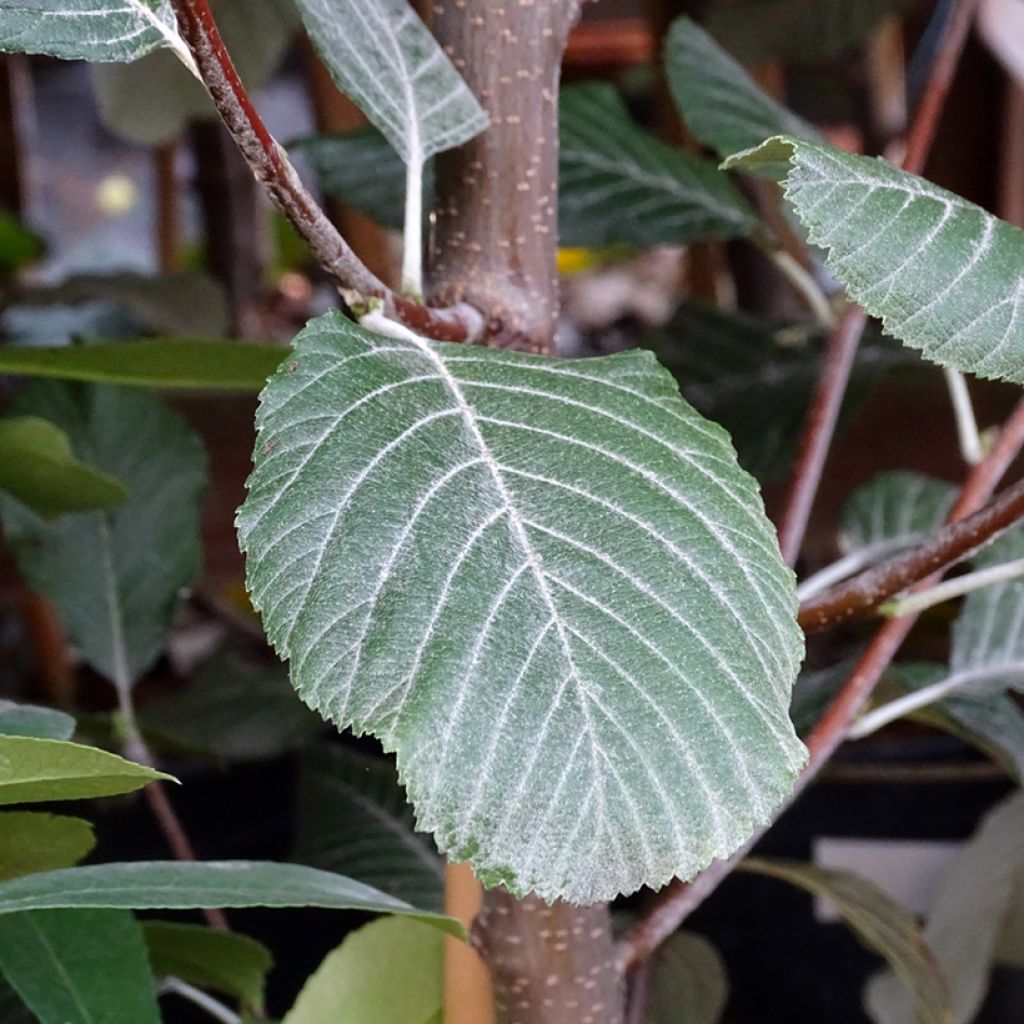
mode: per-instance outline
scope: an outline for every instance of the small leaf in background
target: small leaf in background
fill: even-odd
[[[746,858],[740,869],[786,881],[817,896],[827,898],[863,944],[889,962],[899,979],[899,991],[909,990],[914,1011],[913,1024],[951,1024],[950,1001],[944,978],[912,915],[867,880],[847,872],[822,868],[809,864],[764,858]]]
[[[407,165],[422,165],[429,157],[467,141],[487,127],[487,118],[480,105],[408,0],[297,0],[309,35],[338,85],[382,133]]]
[[[827,61],[866,41],[872,32],[886,17],[904,12],[915,0],[772,0],[716,0],[707,19],[708,30],[728,49],[747,64],[776,60],[806,62]]]
[[[729,983],[722,957],[713,944],[701,936],[682,930],[674,935],[658,949],[654,959],[647,1010],[647,1024],[719,1024],[728,998]]]
[[[28,229],[7,211],[0,210],[0,275],[12,273],[39,260],[45,252],[45,245],[41,238]]]
[[[129,686],[154,662],[184,588],[192,583],[200,567],[199,511],[205,484],[205,455],[196,433],[153,396],[121,389],[39,382],[28,386],[12,404],[13,413],[43,416],[67,432],[76,455],[121,480],[129,488],[130,498],[112,511],[68,515],[50,524],[8,500],[0,506],[6,540],[29,586],[55,603],[68,635],[91,665],[122,689]]]
[[[156,861],[93,865],[38,873],[0,883],[0,915],[29,910],[107,907],[121,909],[189,909],[267,907],[316,907],[401,915],[423,921],[447,933],[462,938],[466,935],[463,925],[453,918],[420,910],[349,878],[301,865],[251,861],[210,861],[204,862]]]
[[[75,730],[75,719],[70,715],[51,708],[16,703],[5,699],[0,699],[0,735],[31,737],[42,739],[67,740],[72,736]]]
[[[97,748],[55,740],[0,735],[0,805],[115,795],[135,791],[155,779],[175,780],[170,776]]]
[[[743,237],[752,231],[757,221],[751,207],[728,178],[712,162],[689,156],[636,127],[613,86],[590,82],[561,90],[559,199],[560,227],[563,244],[575,246],[599,246],[619,243],[643,246],[667,242],[682,244],[698,239]]]
[[[1,812],[0,817],[0,881],[35,872],[73,866],[89,854],[96,844],[92,826],[88,821],[77,818],[40,812]]]
[[[672,95],[680,114],[695,138],[718,153],[722,158],[757,145],[770,136],[782,134],[814,139],[821,137],[816,130],[765,93],[744,68],[719,46],[715,39],[685,15],[674,22],[666,40],[665,67]]]
[[[336,744],[320,744],[304,755],[299,789],[298,828],[294,857],[313,866],[345,874],[425,909],[442,910],[444,905],[443,864],[429,836],[416,832],[414,816],[392,762],[383,758],[372,758]]]
[[[105,344],[74,345],[70,347],[0,346],[0,373],[135,387],[259,391],[289,352],[280,345],[235,341],[185,339],[161,339]]]
[[[827,248],[826,264],[845,286],[851,299],[882,320],[885,331],[941,365],[1024,384],[1024,281],[1019,270],[1024,260],[1024,232],[950,192],[881,160],[845,153],[822,144],[779,137],[729,159],[724,166],[755,171],[762,168],[774,174],[781,167],[786,170],[784,191],[814,244]]]
[[[153,972],[157,978],[172,976],[200,988],[219,992],[239,1000],[248,1010],[259,1013],[262,1009],[265,978],[273,964],[272,954],[261,943],[237,932],[228,932],[200,925],[149,920],[142,923],[143,934]]]
[[[414,921],[394,918],[373,922],[350,934],[339,947],[329,954],[306,983],[295,1004],[285,1017],[284,1024],[442,1024],[443,939],[440,932]]]
[[[951,997],[953,1024],[968,1024],[975,1019],[985,996],[1004,923],[1024,883],[1024,794],[1017,793],[991,810],[941,881],[923,935],[947,981]],[[914,1012],[897,980],[884,973],[868,983],[865,1004],[876,1024],[917,1024]]]
[[[191,119],[216,116],[207,92],[168,52],[155,52],[132,64],[101,64],[90,68],[101,118],[105,126],[116,135],[132,144],[149,146],[167,143],[178,137]],[[240,78],[251,95],[264,86],[279,65],[299,26],[298,12],[290,0],[211,0],[211,10]]]
[[[793,574],[783,565],[754,480],[739,468],[725,432],[696,414],[649,352],[633,352],[583,361],[555,360],[370,333],[333,312],[311,323],[296,341],[294,357],[262,393],[254,473],[238,521],[253,601],[301,696],[337,724],[375,733],[393,750],[420,824],[455,859],[469,859],[486,883],[586,903],[693,873],[739,846],[788,793],[805,756],[786,712],[804,643],[795,623]]]
[[[207,756],[215,760],[244,761],[271,758],[303,747],[323,730],[323,721],[301,702],[289,684],[286,671],[278,666],[253,668],[230,656],[218,656],[208,663],[181,690],[148,703],[139,711],[139,721],[148,738],[156,745]]]
[[[138,923],[124,910],[99,910],[46,911],[0,915],[0,971],[42,1024],[159,1024],[160,1020],[151,973]]]
[[[124,502],[128,493],[123,484],[115,478],[77,460],[74,455],[68,435],[53,423],[35,416],[16,416],[0,419],[0,489],[5,490],[42,517],[49,519],[66,513],[108,508]]]
[[[50,0],[0,0],[0,50],[48,55],[64,59],[103,62],[132,61],[160,47],[169,47],[191,70],[194,65],[186,44],[180,35],[170,0],[63,0],[59,5]]]

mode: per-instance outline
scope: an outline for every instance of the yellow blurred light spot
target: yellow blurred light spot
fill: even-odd
[[[601,262],[600,254],[592,250],[581,248],[559,248],[558,253],[558,270],[561,275],[568,275],[578,274],[597,267]]]
[[[133,179],[123,174],[113,174],[104,178],[99,184],[96,191],[96,199],[99,209],[108,216],[117,216],[127,214],[138,202],[138,189]]]

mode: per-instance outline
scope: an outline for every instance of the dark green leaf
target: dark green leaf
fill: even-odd
[[[91,824],[83,819],[39,812],[2,812],[0,816],[0,881],[34,872],[73,866],[90,853],[96,843]]]
[[[654,959],[647,1014],[648,1024],[716,1024],[721,1019],[727,999],[729,985],[724,963],[717,949],[704,937],[688,932],[676,932],[658,951]]]
[[[35,416],[16,416],[0,419],[0,489],[5,490],[42,517],[49,519],[66,513],[108,508],[121,503],[127,496],[127,490],[117,479],[76,460],[68,435],[53,423]]]
[[[0,1024],[37,1024],[36,1020],[11,986],[0,976]]]
[[[130,913],[114,910],[53,910],[0,916],[0,970],[42,1024],[160,1024],[153,982],[139,926]]]
[[[160,861],[94,865],[34,874],[0,884],[0,914],[55,908],[182,909],[264,907],[317,907],[409,916],[427,922],[447,933],[462,937],[465,929],[452,918],[419,910],[350,878],[296,864],[246,861],[196,862]]]
[[[9,274],[38,260],[44,254],[45,246],[42,240],[6,211],[0,210],[0,274]]]
[[[563,243],[578,246],[599,246],[620,243],[644,246],[668,242],[680,244],[702,238],[733,238],[748,235],[757,223],[753,210],[731,182],[712,162],[689,156],[637,128],[612,85],[590,83],[564,89],[561,96],[560,225]]]
[[[341,746],[322,744],[312,749],[304,759],[299,798],[299,829],[295,851],[296,858],[311,865],[345,874],[423,908],[439,910],[443,908],[443,864],[430,838],[415,831],[415,819],[390,760],[371,758]]]
[[[76,455],[126,483],[131,497],[113,511],[68,515],[50,524],[8,501],[0,505],[7,542],[28,584],[55,602],[68,634],[91,665],[122,688],[131,685],[157,657],[182,592],[194,579],[200,567],[199,509],[205,482],[205,457],[199,439],[183,421],[152,396],[120,389],[38,382],[25,389],[14,403],[15,412],[43,416],[68,432]]]
[[[174,779],[167,775],[96,748],[55,740],[0,735],[0,805],[113,795],[133,791],[156,779]]]
[[[75,730],[75,721],[72,716],[54,709],[30,705],[20,704],[0,698],[0,735],[22,736],[44,739],[66,740],[72,736]]]

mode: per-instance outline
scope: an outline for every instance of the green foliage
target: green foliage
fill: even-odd
[[[471,862],[487,883],[585,902],[693,873],[736,848],[784,797],[805,756],[786,713],[803,641],[794,623],[793,576],[782,564],[753,480],[739,469],[725,434],[695,414],[647,352],[577,363],[372,334],[331,313],[310,325],[296,340],[295,357],[262,394],[254,473],[238,521],[252,596],[301,696],[337,724],[376,733],[397,757],[421,826],[434,833],[441,849]]]
[[[45,246],[41,238],[29,230],[7,211],[0,210],[0,275],[10,274],[37,261],[44,254]]]
[[[78,818],[39,812],[19,812],[0,812],[0,881],[34,872],[73,866],[90,853],[95,844],[91,823]]]
[[[950,1024],[950,1004],[945,982],[913,916],[870,883],[853,874],[790,861],[749,858],[741,864],[744,870],[780,879],[818,896],[827,898],[864,945],[886,959],[901,983],[900,988],[907,988],[913,1011],[914,1024]]]
[[[393,918],[373,922],[350,934],[340,946],[328,955],[306,984],[283,1024],[423,1024],[442,1024],[443,939],[441,933],[420,923],[406,919]]]
[[[299,828],[294,854],[296,859],[324,869],[346,874],[427,910],[444,908],[443,863],[429,837],[415,831],[414,817],[392,763],[382,758],[371,758],[338,745],[319,744],[304,755],[299,794]]]
[[[0,914],[43,909],[94,908],[139,909],[192,909],[258,907],[316,907],[408,916],[428,923],[447,933],[462,937],[465,931],[460,923],[449,917],[420,910],[349,878],[301,865],[237,860],[198,862],[160,861],[94,865],[39,873],[0,883]]]
[[[681,931],[673,935],[655,954],[647,1010],[647,1024],[716,1024],[722,1017],[728,995],[729,982],[721,955],[707,939],[693,933]]]
[[[646,246],[668,242],[680,244],[703,238],[733,238],[748,235],[757,223],[754,213],[742,195],[713,163],[683,153],[636,127],[612,85],[591,83],[563,89],[561,100],[560,215],[563,244],[581,246],[600,246],[618,243]]]
[[[883,322],[886,331],[940,365],[1024,384],[1024,318],[1017,315],[1024,293],[1018,269],[1024,257],[1024,232],[948,191],[880,160],[844,153],[821,144],[780,137],[730,159],[725,166],[772,173],[784,170],[786,194],[814,244],[827,248],[826,264],[847,287],[850,297]]]
[[[43,518],[51,519],[65,513],[109,508],[123,502],[128,492],[119,480],[76,460],[67,434],[51,422],[35,416],[16,416],[0,420],[0,489],[5,490]]]
[[[70,739],[75,730],[75,721],[72,716],[54,709],[17,703],[0,698],[0,736],[7,735],[62,740]]]
[[[75,799],[119,794],[133,791],[156,779],[173,779],[168,775],[92,747],[56,740],[0,735],[0,805],[19,803]]]
[[[0,970],[41,1024],[159,1024],[160,1020],[151,973],[139,926],[130,913],[120,910],[57,910],[0,915]]]
[[[91,665],[124,690],[146,670],[158,654],[183,589],[193,581],[200,566],[199,509],[205,483],[205,458],[198,437],[174,414],[151,396],[119,389],[38,382],[25,389],[12,406],[17,413],[45,417],[67,433],[76,455],[125,483],[131,496],[113,511],[67,515],[51,523],[9,501],[0,506],[7,543],[28,583],[56,604],[68,634]]]

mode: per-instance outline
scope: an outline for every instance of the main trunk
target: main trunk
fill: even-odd
[[[434,229],[430,248],[428,279],[433,300],[446,303],[466,301],[480,309],[487,318],[486,344],[552,355],[558,311],[557,244],[558,86],[561,59],[568,33],[578,14],[579,0],[436,0],[433,9],[435,33],[490,116],[491,127],[475,140],[438,158]],[[608,906],[577,908],[560,902],[549,906],[531,897],[519,902],[500,889],[488,892],[474,928],[474,941],[491,970],[498,1024],[622,1024],[622,984],[614,962]]]

